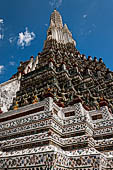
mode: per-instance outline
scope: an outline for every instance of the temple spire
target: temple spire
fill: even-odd
[[[62,18],[58,11],[55,9],[51,15],[50,20],[50,25],[52,21],[55,25],[55,27],[60,28],[62,28],[63,27]]]
[[[44,43],[44,47],[46,47],[47,41],[51,40],[55,40],[58,42],[56,43],[66,44],[70,43],[74,45],[75,47],[76,45],[76,43],[73,38],[71,33],[68,28],[66,24],[63,26],[62,18],[59,12],[55,9],[51,15],[50,18],[50,25],[47,32],[47,40],[45,44]]]

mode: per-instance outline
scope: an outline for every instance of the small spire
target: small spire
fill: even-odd
[[[67,24],[64,24],[63,30],[69,31],[68,26],[67,28]]]
[[[91,61],[92,61],[92,57],[90,56],[88,56],[88,60]]]
[[[102,63],[103,63],[103,62],[102,58],[99,58],[99,62]]]
[[[98,62],[97,57],[95,55],[94,60],[96,62]]]
[[[69,30],[67,24],[64,24],[63,31],[64,32],[69,33],[70,37],[72,37],[72,34]]]

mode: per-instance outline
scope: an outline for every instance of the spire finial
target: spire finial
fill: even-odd
[[[51,24],[51,20],[55,25],[56,27],[61,28],[63,27],[62,18],[58,11],[55,9],[54,9],[53,13],[51,14],[50,21]]]
[[[68,28],[66,24],[65,24],[63,28],[63,25],[62,18],[58,11],[55,9],[54,10],[51,15],[50,20],[50,25],[47,32],[47,41],[51,40],[55,40],[59,43],[65,44],[70,43],[74,45],[75,47],[76,45],[76,43],[72,37],[72,35]],[[44,47],[45,49],[47,44],[45,42]]]

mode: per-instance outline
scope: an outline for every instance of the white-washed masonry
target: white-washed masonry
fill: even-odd
[[[7,112],[11,105],[12,105],[14,97],[16,97],[16,93],[19,89],[20,87],[20,83],[18,79],[12,79],[8,81],[1,84],[0,85],[0,103],[1,107],[0,105],[2,111],[5,112]]]
[[[70,107],[65,108],[61,108],[56,105],[53,101],[53,99],[49,97],[42,101],[38,103],[22,107],[15,111],[13,110],[0,115],[0,118],[5,118],[5,117],[17,114],[44,106],[44,110],[36,113],[12,120],[0,124],[0,133],[1,137],[4,136],[9,136],[18,133],[26,132],[30,130],[37,129],[46,128],[48,127],[54,129],[54,133],[53,131],[50,136],[48,132],[42,132],[37,134],[10,139],[1,141],[0,164],[1,168],[19,168],[32,166],[33,167],[38,167],[42,166],[44,170],[44,168],[50,167],[49,163],[56,169],[58,167],[62,167],[62,170],[66,168],[69,169],[78,168],[82,168],[86,167],[90,169],[91,167],[101,169],[109,168],[113,167],[113,155],[108,152],[105,154],[98,151],[91,146],[97,147],[101,145],[112,145],[112,139],[100,140],[97,141],[92,138],[98,132],[101,136],[105,129],[109,129],[109,133],[113,133],[110,128],[113,128],[113,118],[109,112],[107,107],[101,107],[101,109],[97,111],[88,112],[83,108],[81,103],[78,103]],[[2,152],[2,148],[8,148],[22,145],[26,145],[28,143],[33,144],[31,143],[36,143],[40,141],[44,141],[46,140],[54,141],[58,145],[56,146],[51,145],[25,149],[19,150],[10,151],[6,151]],[[92,144],[86,149],[82,148],[75,151],[65,151],[60,148],[60,146],[62,147],[75,144],[83,143],[86,142]],[[72,137],[63,139],[61,136],[64,134],[80,132],[80,131],[84,131],[88,132],[85,135]],[[103,114],[102,119],[97,120],[92,120],[92,116],[96,114]],[[65,113],[72,112],[75,111],[75,116],[65,117]],[[110,127],[107,125],[110,124]],[[103,130],[102,124],[104,128]]]

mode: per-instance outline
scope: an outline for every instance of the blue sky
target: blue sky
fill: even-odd
[[[73,35],[73,37],[76,41],[78,50],[83,54],[94,57],[95,55],[98,58],[102,57],[105,64],[112,70],[113,56],[113,0],[0,0],[0,83],[1,83],[7,80],[16,72],[19,65],[20,61],[24,61],[29,59],[32,54],[35,58],[37,56],[38,52],[42,51],[43,47],[44,40],[46,39],[46,33],[49,23],[49,19],[52,12],[55,7],[59,11],[63,18],[63,20],[68,26]]]

